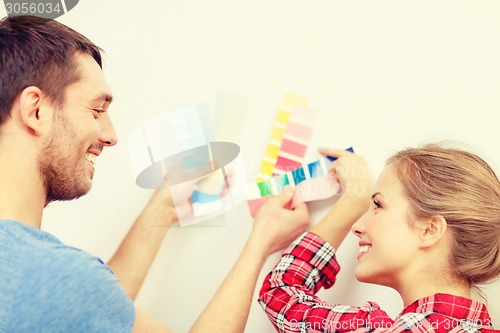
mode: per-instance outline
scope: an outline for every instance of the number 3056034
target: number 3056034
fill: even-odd
[[[31,15],[51,19],[57,18],[76,6],[79,0],[47,0],[43,1],[11,0],[4,0],[6,11],[8,16]]]

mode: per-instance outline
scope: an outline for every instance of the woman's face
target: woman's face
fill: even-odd
[[[352,228],[353,233],[359,237],[360,252],[358,258],[358,264],[355,270],[355,275],[359,281],[383,285],[397,289],[401,282],[410,277],[411,271],[407,268],[417,260],[419,235],[418,230],[411,226],[409,218],[410,203],[404,196],[402,186],[398,178],[394,167],[390,164],[381,173],[375,185],[371,206],[361,219],[354,224]]]

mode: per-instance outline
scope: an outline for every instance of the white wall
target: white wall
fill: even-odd
[[[487,157],[496,169],[500,169],[499,139],[500,81],[500,2],[496,0],[471,1],[457,0],[302,1],[258,0],[109,1],[81,0],[78,6],[59,20],[84,34],[105,49],[105,74],[116,98],[111,110],[121,143],[98,158],[94,189],[89,195],[75,202],[54,204],[46,210],[43,227],[69,243],[108,259],[152,192],[135,186],[130,167],[127,145],[127,134],[141,122],[162,112],[193,102],[214,103],[218,91],[230,91],[245,96],[249,102],[247,119],[243,129],[241,146],[248,169],[249,180],[255,176],[266,145],[277,105],[286,90],[311,98],[309,104],[321,111],[308,154],[312,157],[316,146],[353,147],[369,159],[375,176],[380,171],[386,158],[398,149],[436,140],[450,139],[463,141]],[[177,332],[186,332],[228,272],[249,233],[252,221],[244,204],[219,218],[225,221],[225,227],[199,228],[175,228],[169,232],[137,301],[138,305]],[[367,300],[376,300],[394,316],[401,310],[402,303],[395,292],[384,288],[354,283],[353,270],[357,248],[354,237],[350,236],[338,254],[343,267],[338,286],[320,294],[329,301],[359,304]],[[254,301],[246,332],[266,333],[274,331],[259,306]],[[491,314],[500,328],[500,283],[488,290]],[[312,204],[315,222],[323,215],[327,204]],[[258,284],[279,257],[275,254],[267,263]]]

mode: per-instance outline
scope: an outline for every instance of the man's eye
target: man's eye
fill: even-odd
[[[92,110],[99,114],[101,114],[105,112],[105,110],[99,109],[94,109]]]

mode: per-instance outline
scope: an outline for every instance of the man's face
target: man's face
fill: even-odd
[[[76,60],[80,74],[80,80],[66,88],[65,102],[62,108],[54,108],[53,125],[39,157],[39,165],[42,179],[46,189],[46,203],[58,200],[72,200],[84,195],[90,190],[93,176],[96,158],[102,151],[105,146],[111,146],[118,142],[107,110],[111,101],[111,92],[105,80],[101,69],[91,56],[78,54]]]

